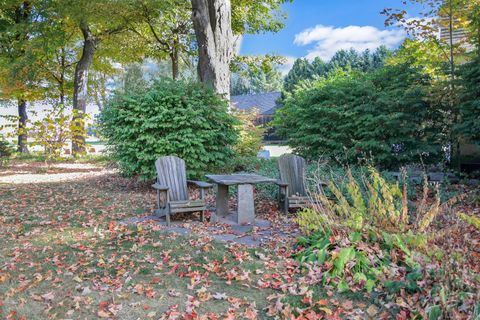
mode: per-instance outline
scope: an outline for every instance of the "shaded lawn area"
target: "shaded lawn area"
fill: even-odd
[[[127,227],[118,223],[121,219],[151,213],[155,202],[154,195],[147,185],[142,185],[111,172],[98,173],[100,169],[94,169],[97,175],[59,182],[0,184],[0,317],[10,319],[93,319],[98,318],[131,319],[256,319],[263,319],[283,308],[285,302],[292,304],[292,310],[302,306],[302,299],[317,299],[326,317],[337,318],[341,315],[365,315],[368,308],[374,315],[382,310],[380,306],[371,306],[373,300],[360,294],[335,295],[330,291],[316,287],[313,291],[307,290],[308,275],[298,280],[298,266],[290,257],[290,248],[281,245],[275,248],[249,248],[237,245],[215,242],[203,234],[187,237],[166,233],[163,227],[153,223]],[[279,294],[286,293],[287,299]],[[72,172],[69,166],[67,174]]]

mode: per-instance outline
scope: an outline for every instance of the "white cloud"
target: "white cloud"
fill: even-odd
[[[406,36],[405,32],[399,29],[385,30],[381,30],[372,26],[350,26],[337,28],[332,26],[317,25],[317,26],[305,30],[297,34],[294,41],[295,45],[303,46],[315,43],[314,47],[310,50],[306,56],[307,59],[313,59],[318,56],[324,60],[328,60],[339,50],[353,48],[358,51],[363,51],[367,49],[373,50],[384,44],[387,48],[395,48]]]
[[[277,67],[277,68],[281,73],[283,76],[287,75],[293,66],[294,63],[297,58],[290,56],[285,56],[285,63],[282,64]]]

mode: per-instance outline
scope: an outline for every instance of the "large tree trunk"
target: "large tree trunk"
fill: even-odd
[[[17,151],[25,154],[29,152],[27,144],[28,136],[26,129],[27,131],[27,122],[28,118],[26,109],[27,105],[26,101],[22,99],[18,99],[18,110],[19,120],[18,131],[19,129],[18,138],[18,144]]]
[[[28,136],[27,131],[27,122],[28,118],[26,109],[27,105],[25,100],[21,97],[18,101],[18,114],[19,118],[18,127],[18,136],[17,151],[21,153],[27,153],[29,152],[27,144]],[[15,9],[15,23],[19,25],[27,22],[31,14],[32,7],[30,1],[24,1]],[[28,38],[28,34],[20,30],[24,30],[19,28],[20,32],[16,36],[17,41],[24,41]],[[20,51],[20,56],[24,56],[25,52],[22,48]]]
[[[94,55],[96,48],[98,39],[93,35],[87,23],[83,21],[80,24],[80,28],[82,32],[84,39],[82,55],[75,68],[73,104],[74,114],[73,121],[77,132],[74,137],[72,143],[72,153],[75,155],[81,154],[85,152],[85,124],[84,119],[88,95],[88,77],[90,68],[92,64]]]
[[[229,100],[230,98],[230,64],[233,53],[233,35],[231,25],[231,0],[191,0],[192,8],[192,16],[198,47],[199,58],[198,67],[199,80],[213,87],[215,91]]]

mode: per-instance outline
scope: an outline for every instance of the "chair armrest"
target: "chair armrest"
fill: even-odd
[[[212,188],[213,186],[214,185],[206,182],[201,181],[187,180],[187,183],[194,184],[198,187],[201,188]]]
[[[164,186],[157,183],[156,183],[152,185],[153,188],[160,191],[165,191],[169,190],[169,187],[168,186]]]
[[[275,185],[276,184],[281,187],[287,187],[288,185],[289,184],[280,180],[276,180],[278,181],[275,181]]]

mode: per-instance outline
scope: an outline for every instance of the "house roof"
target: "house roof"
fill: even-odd
[[[277,101],[281,96],[281,92],[271,92],[267,93],[262,93],[231,96],[231,105],[239,110],[249,111],[255,108],[259,110],[259,114],[264,115],[272,115],[277,107]]]

